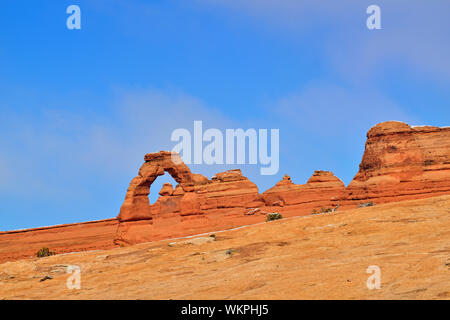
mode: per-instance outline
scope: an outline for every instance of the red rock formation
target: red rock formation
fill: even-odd
[[[145,192],[133,193],[134,181],[130,187],[127,196],[125,209],[121,209],[119,217],[120,222],[116,240],[116,244],[130,244],[209,231],[226,226],[231,227],[239,225],[239,221],[249,204],[254,204],[259,195],[257,186],[242,175],[241,171],[237,169],[216,174],[211,180],[199,175],[190,174],[190,178],[183,181],[189,181],[188,188],[181,183],[173,190],[171,184],[165,184],[160,192],[160,196],[154,205],[148,205],[148,193],[151,183],[146,187]],[[169,166],[164,157],[152,157],[148,154],[145,159],[153,158],[152,167],[163,167],[170,172],[175,172]],[[120,218],[124,212],[134,219],[126,219]],[[153,181],[156,174],[152,173],[147,181]],[[129,203],[136,203],[140,206],[130,207]],[[146,206],[142,205],[142,199],[146,199]],[[143,210],[143,213],[131,211],[128,210]],[[136,219],[136,218],[144,215],[146,219]],[[141,167],[139,179],[142,174]],[[143,166],[148,166],[147,161]],[[259,205],[264,205],[260,200]],[[162,160],[163,164],[157,163]]]
[[[191,235],[236,227],[264,221],[266,212],[277,212],[288,217],[320,212],[325,209],[354,207],[363,202],[381,203],[450,194],[450,128],[424,127],[411,127],[405,123],[391,121],[378,124],[368,131],[365,150],[359,171],[347,188],[332,172],[316,171],[306,184],[295,185],[287,175],[272,188],[260,194],[256,185],[243,176],[240,170],[231,170],[217,174],[210,180],[199,174],[193,174],[176,153],[162,151],[154,154],[147,154],[137,176],[131,182],[118,218],[105,222],[27,230],[18,232],[0,233],[0,261],[31,255],[43,246],[61,252],[106,248],[115,244],[130,244]],[[160,198],[151,206],[148,197],[152,183],[167,171],[178,183],[175,187],[166,183],[159,192]]]
[[[283,179],[272,188],[264,192],[262,195],[266,206],[275,206],[284,207],[285,209],[280,211],[285,213],[295,211],[295,214],[309,214],[314,210],[319,211],[323,208],[326,209],[334,207],[347,198],[347,192],[344,183],[331,172],[325,171],[315,171],[306,184],[300,185],[294,184],[291,180],[289,176],[285,175]]]
[[[424,127],[412,128],[406,124],[398,122],[385,122],[373,127],[368,133],[366,147],[359,171],[348,188],[332,172],[316,171],[306,184],[298,185],[293,183],[287,174],[273,187],[260,195],[256,185],[243,176],[240,170],[232,170],[217,174],[210,180],[200,175],[193,175],[186,166],[178,161],[176,166],[171,160],[173,154],[165,152],[146,155],[144,164],[138,177],[132,181],[119,219],[121,221],[116,242],[129,244],[216,230],[262,221],[264,212],[279,212],[285,216],[304,215],[314,212],[328,211],[340,205],[344,208],[357,206],[360,202],[370,202],[381,203],[399,200],[421,198],[450,193],[450,128]],[[148,191],[152,182],[166,170],[179,182],[174,191],[171,185],[165,185],[160,192],[161,196],[153,206],[148,205]]]
[[[192,191],[194,183],[202,183],[208,180],[200,175],[193,175],[188,167],[182,161],[178,154],[170,152],[162,151],[158,153],[148,154],[144,157],[145,162],[140,169],[138,176],[132,179],[118,217],[119,221],[151,220],[153,216],[148,197],[151,185],[157,177],[162,175],[167,172],[178,182],[181,188],[185,191]]]
[[[160,192],[159,193],[160,196],[172,196],[174,191],[173,188],[172,184],[168,183],[165,183],[162,188]]]
[[[253,202],[259,195],[257,186],[242,175],[241,170],[237,169],[235,170],[231,170],[216,174],[209,183],[201,185],[195,186],[195,192],[198,193],[202,210],[209,210],[223,208],[233,208],[240,207],[245,208],[248,204]]]
[[[391,121],[378,124],[368,131],[365,150],[359,171],[348,187],[349,195],[348,201],[371,202],[380,203],[421,198],[450,193],[450,128],[442,128],[426,126],[420,127],[411,127],[404,123]]]

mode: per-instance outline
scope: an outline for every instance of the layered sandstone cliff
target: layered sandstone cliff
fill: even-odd
[[[369,200],[378,203],[421,198],[450,193],[450,128],[443,128],[427,126],[411,127],[404,123],[391,121],[378,124],[369,130],[363,158],[357,174],[348,187],[350,201],[365,201]]]

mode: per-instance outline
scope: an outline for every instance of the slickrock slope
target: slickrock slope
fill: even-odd
[[[115,247],[113,240],[117,231],[118,221],[115,219],[104,220],[89,222],[38,228],[5,232],[0,232],[0,263],[7,261],[11,261],[25,258],[34,257],[40,248],[47,247],[58,254],[99,249],[106,249]]]
[[[348,187],[349,195],[349,200],[371,200],[377,203],[381,203],[409,199],[415,199],[442,194],[448,194],[450,190],[450,128],[441,128],[428,126],[418,127],[411,127],[404,123],[391,121],[378,124],[369,130],[364,154],[358,173]]]
[[[399,202],[352,210],[280,220],[215,234],[215,238],[208,235],[185,239],[161,241],[108,250],[30,259],[0,264],[0,299],[228,299],[450,299],[450,196],[442,196],[427,199]],[[70,290],[65,287],[68,275],[65,270],[69,264],[81,267],[81,290]],[[378,266],[381,271],[381,289],[368,290],[366,284],[369,275],[365,272],[369,266]],[[40,281],[46,276],[52,276],[50,280]]]

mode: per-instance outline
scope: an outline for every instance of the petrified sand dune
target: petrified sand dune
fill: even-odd
[[[117,220],[110,220],[102,232],[102,224],[97,224],[98,235],[91,233],[91,227],[80,225],[65,226],[56,237],[54,228],[43,228],[38,232],[0,233],[0,241],[17,250],[11,251],[0,250],[0,261],[21,258],[42,246],[50,247],[58,252],[64,252],[126,245],[192,235],[217,230],[222,230],[265,221],[265,212],[280,212],[284,217],[301,216],[324,211],[352,209],[363,203],[372,202],[376,204],[412,199],[418,199],[450,194],[450,128],[426,127],[413,127],[401,122],[390,121],[378,124],[368,131],[364,154],[358,172],[348,187],[330,171],[315,171],[306,184],[294,184],[287,175],[272,188],[260,194],[256,185],[244,176],[239,169],[219,173],[210,179],[191,172],[176,153],[164,151],[145,155],[144,162],[137,176],[131,180]],[[153,182],[167,171],[179,183],[175,186],[166,183],[159,192],[160,196],[154,205],[150,205],[148,196]],[[59,239],[73,239],[60,244]]]
[[[0,299],[225,299],[450,299],[450,195],[425,199],[404,201],[364,208],[280,220],[242,228],[238,230],[215,233],[215,238],[207,235],[184,239],[158,241],[123,248],[31,259],[0,264]],[[65,270],[67,265],[78,265],[81,270],[81,290],[70,290],[65,286],[68,276]],[[380,270],[380,289],[369,290],[366,285],[369,275],[366,270],[370,266],[378,266]],[[48,275],[51,279],[41,282]]]

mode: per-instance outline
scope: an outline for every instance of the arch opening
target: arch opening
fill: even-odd
[[[178,185],[177,181],[173,178],[171,174],[166,171],[165,170],[164,174],[157,177],[150,186],[149,194],[148,199],[149,197],[149,204],[152,205],[157,201],[160,196],[159,192],[160,192],[162,188],[165,183],[170,183],[172,186],[174,190],[177,185]]]

